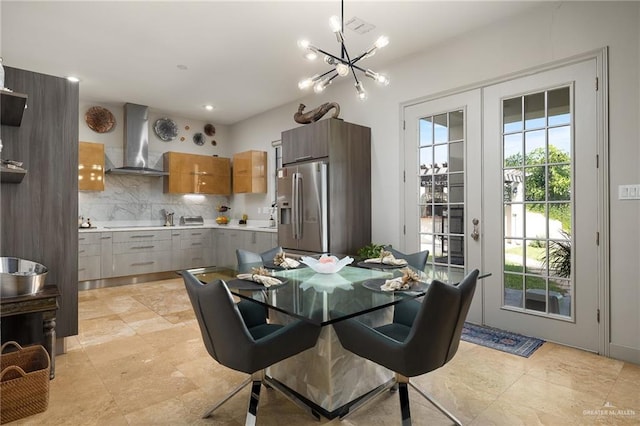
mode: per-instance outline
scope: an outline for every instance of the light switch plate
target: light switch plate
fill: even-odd
[[[636,184],[634,185],[619,185],[618,190],[619,188],[619,200],[640,200],[640,184]]]

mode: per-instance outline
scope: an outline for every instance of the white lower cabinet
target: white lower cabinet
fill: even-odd
[[[100,278],[101,270],[101,254],[100,233],[87,233],[79,235],[78,242],[79,242],[78,255],[78,281],[97,279]]]
[[[259,253],[269,250],[277,245],[277,233],[238,229],[207,228],[191,229],[168,229],[139,231],[79,232],[78,280],[82,281],[159,272],[175,271],[184,269],[213,266],[236,268],[236,249],[240,248]]]
[[[204,228],[202,229],[193,229],[174,231],[172,233],[172,269],[177,270],[201,267],[211,266],[215,265],[213,239],[213,229]]]
[[[270,249],[277,245],[277,234],[270,232],[264,232],[249,230],[223,229],[214,229],[215,241],[216,266],[222,267],[235,268],[237,264],[236,253],[236,249],[240,248],[257,253],[261,253]]]

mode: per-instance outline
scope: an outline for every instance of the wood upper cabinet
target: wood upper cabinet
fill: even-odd
[[[166,152],[164,155],[164,170],[169,172],[169,176],[164,177],[164,193],[185,193],[208,194],[229,195],[231,192],[231,164],[229,158],[173,152]]]
[[[258,151],[253,150],[239,153],[233,155],[233,193],[267,193],[267,153],[264,151]]]
[[[104,183],[105,161],[104,145],[100,143],[82,142],[79,143],[78,159],[79,157],[78,172],[78,190],[97,191],[105,191]]]
[[[282,140],[282,161],[284,165],[316,159],[329,157],[329,144],[332,139],[337,139],[343,126],[342,120],[336,119],[326,119],[282,132],[281,136]]]

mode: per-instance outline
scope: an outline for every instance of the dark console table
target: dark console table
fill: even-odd
[[[44,346],[50,357],[50,377],[52,380],[55,376],[55,348],[56,334],[55,330],[56,322],[56,312],[58,308],[57,298],[60,294],[56,285],[47,285],[37,294],[5,298],[0,298],[0,317],[6,317],[25,314],[38,313],[42,313],[43,317],[43,331],[45,339]]]

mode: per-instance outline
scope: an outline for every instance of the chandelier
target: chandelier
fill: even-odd
[[[307,40],[299,40],[298,45],[305,50],[305,57],[309,60],[316,60],[318,56],[323,55],[325,63],[331,67],[328,71],[303,80],[298,83],[298,87],[302,90],[312,87],[316,93],[322,93],[332,82],[337,76],[346,77],[351,73],[355,81],[355,88],[359,99],[364,100],[368,97],[362,83],[358,78],[356,71],[360,72],[365,76],[370,78],[382,85],[388,85],[390,81],[388,77],[357,65],[359,61],[373,56],[378,50],[384,47],[389,43],[389,39],[385,36],[379,37],[372,47],[355,57],[351,57],[345,45],[344,34],[344,0],[341,1],[341,19],[334,15],[330,19],[330,26],[335,35],[341,51],[340,56],[334,55],[313,45]]]

